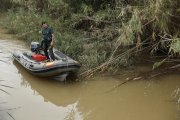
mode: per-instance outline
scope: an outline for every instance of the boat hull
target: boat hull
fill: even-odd
[[[25,53],[18,51],[14,53],[13,52],[13,57],[15,61],[16,61],[21,65],[29,72],[34,75],[42,77],[52,77],[59,76],[66,73],[67,74],[76,74],[78,71],[80,67],[80,64],[76,61],[67,56],[62,53],[58,51],[54,52],[55,54],[56,60],[51,62],[41,61],[42,62],[37,62],[32,59],[31,60],[31,55],[28,55],[28,53],[24,52]]]

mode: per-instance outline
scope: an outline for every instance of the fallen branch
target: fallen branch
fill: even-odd
[[[7,114],[14,120],[15,120],[15,119],[8,111]]]
[[[117,88],[131,81],[139,80],[143,78],[144,77],[137,77],[129,79],[128,79],[125,81],[117,85],[111,89],[104,93],[108,93],[111,92]]]
[[[111,92],[117,88],[129,82],[138,80],[147,79],[151,79],[159,76],[172,71],[173,70],[175,70],[175,68],[180,67],[180,63],[178,66],[174,66],[164,70],[156,74],[148,73],[146,75],[142,76],[134,77],[130,79],[128,79],[125,81],[117,85],[111,89],[104,93],[108,93]]]
[[[9,88],[15,88],[10,86],[0,84],[0,86],[6,87]]]
[[[176,65],[169,68],[172,69],[179,68],[180,66],[180,64]]]
[[[0,91],[1,91],[9,95],[11,95],[9,93],[2,89],[0,89]]]
[[[114,56],[114,55],[119,47],[121,46],[119,45],[118,45],[113,52],[110,57],[109,60],[108,60],[105,62],[101,64],[101,65],[91,69],[80,74],[80,76],[84,76],[85,78],[89,78],[93,76],[97,71],[105,71],[108,67],[109,66],[114,63],[118,60],[127,55],[127,54],[130,55],[137,52],[136,48],[137,48],[136,46],[116,56]],[[146,40],[141,43],[141,45],[145,44],[150,38],[149,36]],[[137,50],[140,51],[144,50],[146,49],[150,47],[151,46],[146,46],[148,47],[144,47],[143,49]]]

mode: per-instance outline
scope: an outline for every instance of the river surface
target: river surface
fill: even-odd
[[[174,93],[180,86],[180,75],[176,74],[169,74],[153,79],[132,81],[114,89],[113,88],[125,80],[129,76],[123,75],[116,77],[99,76],[92,79],[78,82],[64,82],[56,81],[52,79],[38,78],[30,74],[26,71],[17,63],[12,58],[12,53],[17,50],[26,50],[29,48],[21,41],[15,40],[9,35],[3,33],[4,31],[0,29],[0,68],[1,66],[0,74],[0,89],[6,91],[7,93],[0,91],[0,120],[73,120],[180,120],[178,106],[174,97]],[[139,66],[136,71],[139,72],[151,69],[150,67],[144,66]],[[6,85],[14,88],[5,87],[1,85]]]

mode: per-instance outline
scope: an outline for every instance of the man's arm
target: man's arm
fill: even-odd
[[[52,40],[50,46],[53,47],[54,43],[54,38],[55,40],[54,35],[53,29],[51,29],[51,34]]]
[[[52,37],[51,46],[55,45],[54,44],[54,33],[52,33]]]

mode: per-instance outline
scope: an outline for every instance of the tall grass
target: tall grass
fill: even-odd
[[[0,0],[0,4],[1,2],[0,7],[0,11],[4,11],[12,7],[13,3],[12,4],[12,0]]]

